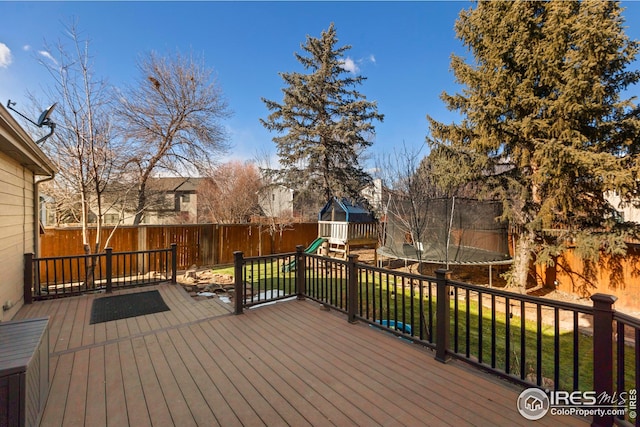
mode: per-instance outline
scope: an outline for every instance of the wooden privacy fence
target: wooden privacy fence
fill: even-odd
[[[270,233],[271,227],[261,224],[207,224],[119,226],[108,244],[116,252],[126,252],[154,250],[168,247],[173,243],[177,243],[177,268],[183,270],[194,266],[207,266],[233,263],[233,252],[239,248],[248,256],[257,256],[294,251],[297,245],[308,246],[317,236],[317,223],[296,223],[285,227],[279,226],[283,230]],[[83,252],[82,229],[75,228],[46,228],[45,233],[41,235],[40,258],[53,257],[74,256]],[[105,243],[112,229],[106,227],[101,234],[101,242]],[[95,242],[96,229],[92,227],[89,231],[89,242]]]
[[[580,258],[573,248],[566,249],[562,254],[555,259],[553,265],[536,265],[535,269],[537,284],[542,285],[549,289],[553,289],[586,298],[597,293],[613,293],[618,299],[616,303],[617,307],[633,312],[640,311],[640,243],[627,243],[626,256],[614,256],[601,252],[598,261],[590,263]]]

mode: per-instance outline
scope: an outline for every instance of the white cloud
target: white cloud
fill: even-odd
[[[342,68],[346,71],[355,74],[359,72],[359,68],[352,58],[348,57],[346,57],[342,62]]]
[[[25,51],[29,51],[31,50],[31,46],[29,45],[24,45],[22,49]]]
[[[51,61],[55,64],[57,65],[57,62],[53,56],[47,51],[41,50],[42,51],[38,51],[38,54]]]
[[[360,66],[364,64],[371,63],[376,64],[376,59],[374,55],[370,54],[369,56],[355,60],[350,57],[346,57],[345,59],[341,60],[341,66],[344,70],[353,74],[356,74],[360,72]]]
[[[8,46],[3,43],[0,42],[0,68],[6,68],[11,64],[12,60],[11,50],[10,50]]]

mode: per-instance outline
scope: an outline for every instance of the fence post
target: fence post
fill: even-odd
[[[242,251],[236,251],[233,253],[234,257],[234,287],[235,309],[235,315],[243,314],[244,294],[243,267],[244,263]]]
[[[448,352],[450,340],[450,287],[449,282],[451,275],[451,270],[439,269],[435,271],[436,276],[437,292],[436,325],[436,360],[446,364],[451,358]]]
[[[105,249],[106,253],[106,293],[112,293],[112,265],[113,267],[112,253],[113,249],[109,247]]]
[[[356,322],[358,296],[358,281],[356,264],[358,261],[358,255],[353,255],[348,255],[347,276],[348,284],[347,282],[348,302],[348,320],[351,324]]]
[[[598,396],[605,393],[609,396],[613,396],[613,318],[614,312],[613,305],[618,298],[614,296],[600,293],[591,296],[594,310],[593,329],[593,378],[594,390]],[[594,415],[592,421],[591,425],[599,427],[609,427],[613,425],[613,415],[602,416]]]
[[[24,304],[32,304],[33,300],[33,285],[34,281],[33,274],[33,263],[34,253],[24,253],[24,271],[23,275],[24,295]]]
[[[296,290],[298,300],[304,300],[306,293],[306,260],[304,250],[304,246],[300,245],[297,245],[295,258],[296,266],[295,272]]]
[[[177,244],[175,243],[171,243],[171,283],[173,284],[177,284]]]

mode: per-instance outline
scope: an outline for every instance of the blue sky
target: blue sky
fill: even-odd
[[[454,92],[458,90],[449,67],[451,53],[467,55],[452,29],[460,10],[473,6],[468,2],[206,2],[4,2],[0,4],[0,100],[5,107],[8,99],[19,102],[16,108],[27,107],[26,91],[42,96],[42,88],[52,83],[37,61],[45,41],[52,44],[63,37],[63,28],[75,19],[79,28],[90,40],[96,74],[115,86],[130,84],[137,76],[136,61],[151,50],[164,54],[178,50],[184,53],[192,51],[203,56],[207,66],[212,68],[234,114],[232,118],[225,121],[233,148],[226,158],[251,159],[264,151],[276,153],[271,134],[258,122],[268,114],[261,97],[281,102],[283,82],[278,73],[301,70],[294,56],[308,35],[316,37],[334,21],[340,45],[353,45],[347,54],[366,81],[359,89],[367,98],[378,102],[378,111],[386,116],[384,122],[376,125],[376,139],[370,153],[373,157],[391,154],[395,146],[406,145],[416,147],[423,145],[428,129],[427,114],[446,122],[456,120],[456,114],[447,111],[439,97],[443,91]],[[623,2],[629,37],[640,40],[640,2]],[[634,88],[632,93],[640,96],[640,88]]]

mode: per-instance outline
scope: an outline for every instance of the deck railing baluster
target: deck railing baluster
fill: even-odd
[[[374,316],[374,322],[376,319],[382,320],[383,316],[383,287],[382,272],[381,270],[378,274],[378,282],[379,292],[378,305],[379,305],[378,309],[377,316]]]
[[[35,267],[35,271],[33,274],[33,285],[34,295],[41,296],[42,294],[41,270],[41,261],[37,260],[33,260],[34,265]],[[45,268],[46,270],[46,265]]]
[[[482,364],[483,360],[483,335],[484,337],[483,330],[483,296],[482,292],[478,292],[478,334],[478,363]]]
[[[536,385],[542,385],[542,321],[542,307],[539,302],[536,306],[536,312],[537,316],[536,323],[537,330],[536,349]]]
[[[579,343],[579,313],[575,311],[573,313],[573,354],[576,355],[580,354]],[[580,365],[578,357],[573,357],[573,389],[578,391],[579,387],[579,365]]]
[[[496,297],[493,293],[491,296],[491,367],[496,369],[496,339],[497,341],[496,334]]]
[[[525,321],[526,311],[526,304],[524,300],[521,300],[520,309],[520,346],[520,379],[523,380],[525,379],[527,374],[525,370],[526,366],[526,325]]]
[[[469,359],[471,350],[470,344],[471,326],[470,297],[470,290],[466,288],[466,301],[465,308],[466,312],[465,319],[466,323],[465,334],[466,335],[465,340],[465,356]]]
[[[57,269],[56,267],[57,263],[54,259],[53,261],[53,280],[55,293],[58,294]],[[63,290],[64,292],[64,287]]]
[[[428,341],[431,341],[431,338],[429,334],[429,331],[425,317],[425,313],[424,300],[425,299],[423,282],[421,279],[419,282],[419,287],[418,291],[419,297],[419,302],[418,306],[420,319],[419,328],[419,336],[420,340],[425,340],[428,336]],[[429,282],[428,284],[429,288],[430,286]],[[430,303],[430,301],[427,302]]]
[[[457,353],[459,352],[459,330],[458,332],[459,324],[459,317],[458,294],[458,289],[456,286],[454,289],[454,337],[453,341],[454,347],[454,352]]]
[[[554,378],[554,384],[557,386],[560,382],[560,320],[559,311],[558,307],[554,307]]]
[[[432,344],[434,340],[433,327],[433,320],[434,315],[433,310],[433,295],[432,282],[428,282],[428,297],[427,306],[429,318],[428,329],[428,335],[429,339]]]
[[[401,291],[402,297],[401,302],[402,312],[401,310],[402,316],[401,321],[403,325],[407,325],[406,312],[406,295],[405,278],[403,275],[401,278]],[[406,327],[402,326],[402,332],[406,332]]]
[[[616,386],[616,391],[619,396],[621,392],[626,394],[625,379],[625,346],[626,348],[625,339],[625,327],[624,323],[620,322],[616,322],[616,356],[617,358],[616,363],[617,371],[616,375],[617,379]],[[625,417],[618,417],[622,419]]]
[[[505,373],[510,374],[511,372],[511,362],[510,358],[511,340],[511,318],[512,316],[511,311],[510,298],[506,297],[505,300]]]
[[[398,277],[395,273],[390,273],[391,298],[393,302],[393,315],[392,319],[395,323],[393,329],[400,330],[399,324],[397,323],[401,321],[400,304],[400,298],[398,286]]]
[[[113,264],[113,255],[112,248],[105,248],[106,254],[106,293],[112,293],[112,288],[113,284],[112,282]]]
[[[61,279],[62,283],[66,283],[65,272],[64,263],[65,265],[65,261],[63,258],[61,261],[62,268],[61,275]],[[73,271],[71,267],[71,263],[72,259],[69,259],[69,269],[71,272],[72,273]],[[73,282],[73,274],[71,274],[70,281]],[[57,275],[53,276],[56,278],[56,285],[57,283]]]
[[[347,279],[348,283],[347,288],[347,295],[348,303],[347,301],[348,317],[349,321],[353,323],[356,321],[357,309],[357,283],[358,285],[356,264],[358,260],[358,255],[348,255],[347,275]]]

